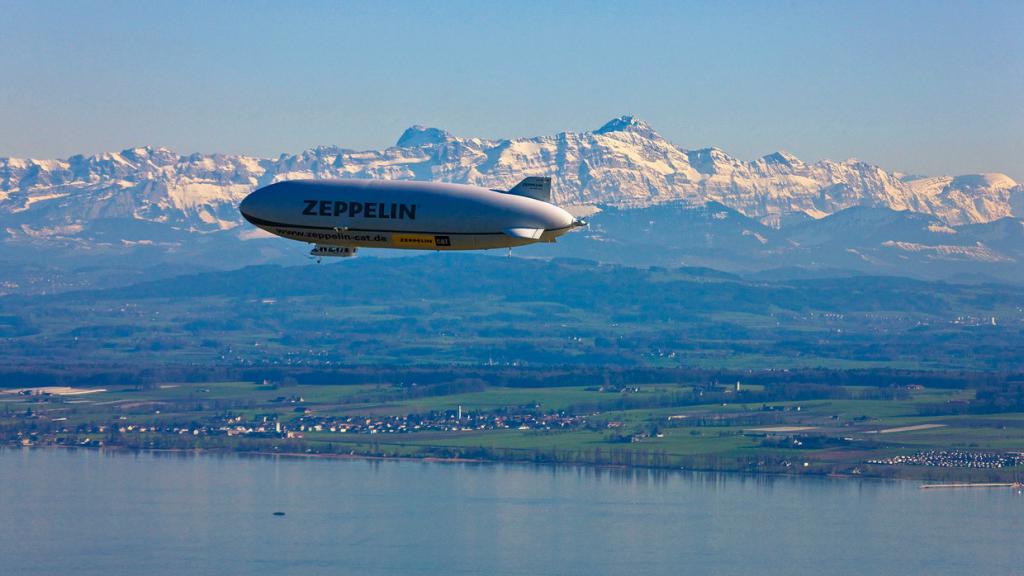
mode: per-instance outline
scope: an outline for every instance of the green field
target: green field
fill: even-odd
[[[355,385],[291,385],[245,382],[202,383],[172,383],[143,387],[112,387],[102,391],[77,395],[0,393],[0,426],[8,443],[81,445],[87,443],[140,448],[170,448],[485,459],[799,473],[827,473],[929,478],[1000,479],[1020,477],[1020,468],[974,470],[945,467],[868,465],[868,460],[931,450],[953,450],[1007,452],[1024,451],[1024,414],[1012,412],[993,414],[927,414],[938,406],[973,402],[974,390],[917,389],[889,399],[869,399],[871,387],[850,386],[842,390],[847,397],[767,402],[730,402],[731,386],[708,387],[707,395],[718,394],[714,402],[701,403],[693,387],[667,383],[638,384],[623,390],[602,390],[600,386],[521,388],[485,386],[473,391],[415,397],[415,390],[380,383]],[[474,418],[473,429],[402,431],[329,431],[335,422],[407,421],[411,418],[454,418],[460,406],[467,422]],[[537,429],[488,428],[486,423],[505,415],[573,418],[568,428]],[[294,434],[223,433],[224,428],[257,426],[295,430]],[[628,409],[594,409],[623,402],[649,402],[653,399],[678,405]],[[765,387],[750,387],[755,394]]]

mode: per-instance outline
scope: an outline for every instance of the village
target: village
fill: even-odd
[[[963,450],[930,450],[916,453],[912,455],[903,455],[886,458],[868,460],[867,464],[886,465],[908,465],[932,467],[944,467],[990,469],[1019,466],[1024,465],[1024,452],[997,453],[993,452],[974,452]]]
[[[293,410],[299,417],[287,419],[277,412],[260,413],[250,418],[240,415],[227,413],[204,422],[161,424],[132,422],[128,416],[118,416],[115,422],[108,424],[81,424],[72,427],[63,425],[58,418],[44,431],[22,431],[17,433],[18,443],[26,446],[41,443],[63,443],[59,436],[73,434],[78,437],[77,444],[84,446],[101,446],[114,441],[118,435],[181,435],[210,437],[214,436],[300,439],[312,433],[365,434],[403,434],[421,432],[459,432],[497,430],[544,431],[577,429],[585,423],[585,417],[559,412],[548,413],[464,412],[460,405],[454,410],[402,415],[350,416],[316,415],[308,408],[300,406]],[[30,420],[38,418],[29,411],[19,417]]]
[[[454,410],[421,414],[373,416],[318,416],[308,412],[288,425],[281,425],[279,421],[274,424],[274,433],[283,434],[287,437],[299,437],[306,432],[323,432],[365,434],[399,434],[417,432],[451,432],[507,429],[545,431],[574,429],[586,422],[583,417],[559,412],[547,414],[524,413],[510,414],[498,412],[478,413],[464,413],[461,406]],[[252,433],[252,423],[246,426],[239,423],[232,427],[221,427],[228,435]]]

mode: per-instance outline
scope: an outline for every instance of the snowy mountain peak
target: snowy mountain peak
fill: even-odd
[[[1018,183],[1007,175],[1000,173],[982,173],[957,176],[951,181],[950,185],[957,188],[983,188],[1006,189],[1018,186]]]
[[[593,132],[595,134],[607,134],[615,132],[632,132],[650,138],[658,138],[657,132],[652,129],[646,122],[634,116],[628,115],[622,115],[607,122],[601,127]]]
[[[428,127],[420,125],[415,125],[405,130],[397,142],[395,147],[416,147],[432,145],[442,143],[450,139],[451,135],[446,131],[436,128]]]
[[[778,164],[791,167],[803,166],[803,162],[795,156],[785,151],[780,150],[768,155],[762,157],[763,161],[768,164]]]

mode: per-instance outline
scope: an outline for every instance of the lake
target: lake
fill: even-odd
[[[156,575],[189,573],[417,575],[671,574],[764,575],[877,574],[1024,574],[1024,496],[1011,489],[919,490],[919,483],[634,471],[516,465],[255,457],[46,449],[0,449],[0,573],[15,575],[71,573]]]

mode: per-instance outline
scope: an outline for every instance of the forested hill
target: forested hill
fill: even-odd
[[[132,287],[44,296],[10,296],[0,300],[0,345],[6,368],[25,370],[64,367],[67,373],[93,366],[147,367],[172,365],[214,368],[324,369],[341,366],[551,366],[580,365],[768,369],[828,367],[948,370],[1021,370],[1024,362],[1017,352],[1024,347],[1024,296],[1018,288],[996,285],[960,285],[882,277],[863,277],[776,282],[748,280],[704,268],[641,268],[603,265],[581,260],[542,260],[466,255],[431,254],[401,259],[366,259],[297,267],[262,266],[141,283]]]

